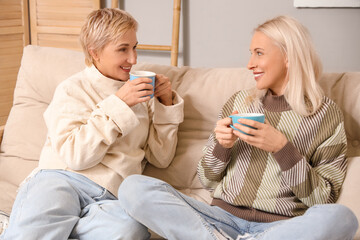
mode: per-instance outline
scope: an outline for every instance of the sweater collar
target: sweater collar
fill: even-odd
[[[123,86],[126,82],[112,79],[105,76],[101,73],[99,71],[93,64],[91,67],[87,67],[85,70],[85,73],[87,80],[88,78],[91,84],[97,91],[102,98],[106,98],[110,95],[115,94],[117,90]]]
[[[280,96],[274,95],[269,89],[263,99],[263,105],[266,110],[273,112],[278,112],[291,110],[291,107],[286,100],[283,94]]]

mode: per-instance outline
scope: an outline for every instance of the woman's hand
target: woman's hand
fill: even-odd
[[[233,129],[229,126],[233,123],[232,122],[231,118],[227,117],[218,121],[217,122],[214,132],[215,132],[216,138],[218,140],[219,144],[223,146],[225,148],[229,148],[233,147],[234,144],[238,137],[235,135],[234,134]],[[236,114],[239,112],[235,111],[231,114]]]
[[[279,131],[269,124],[269,123],[266,119],[264,124],[253,120],[245,119],[239,119],[240,124],[236,123],[234,126],[240,130],[250,135],[247,135],[236,130],[233,130],[233,133],[243,141],[247,143],[265,151],[274,153],[280,150],[285,146],[288,141],[284,134]],[[254,129],[241,125],[244,124],[252,127],[256,129]]]
[[[130,107],[131,107],[139,103],[148,101],[150,100],[150,96],[149,95],[153,94],[153,88],[151,84],[152,80],[148,78],[137,78],[131,81],[127,81],[115,94],[117,96],[123,101]]]
[[[155,87],[155,91],[154,96],[157,97],[160,102],[165,105],[168,106],[173,104],[172,99],[172,89],[171,84],[169,78],[161,74],[157,74],[156,76]]]

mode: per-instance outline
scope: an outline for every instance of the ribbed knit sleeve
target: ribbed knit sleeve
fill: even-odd
[[[207,144],[203,149],[204,154],[202,158],[198,164],[198,175],[202,183],[206,188],[213,189],[217,186],[222,179],[225,173],[226,168],[231,159],[231,149],[224,148],[219,144],[217,140],[214,131],[209,138]],[[218,120],[222,119],[230,115],[234,108],[234,103],[236,96],[236,94],[229,99],[222,109],[218,117]]]
[[[200,179],[202,183],[205,187],[213,190],[222,179],[225,173],[226,168],[230,160],[230,156],[231,149],[227,149],[222,147],[219,143],[214,142],[214,144],[208,147],[206,153],[200,161],[198,165],[198,174]]]

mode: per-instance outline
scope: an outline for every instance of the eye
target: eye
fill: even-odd
[[[120,52],[124,52],[128,49],[124,48],[119,48],[118,51]]]
[[[256,55],[261,56],[263,55],[263,52],[259,51],[256,51]]]

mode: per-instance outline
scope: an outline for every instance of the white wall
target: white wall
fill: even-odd
[[[360,71],[360,8],[295,8],[292,0],[196,0],[182,0],[182,8],[180,40],[179,66],[185,65],[195,67],[246,67],[249,55],[249,45],[253,29],[259,24],[268,19],[281,14],[293,16],[302,22],[309,30],[312,35],[315,46],[323,62],[324,70],[328,72]],[[171,40],[172,14],[173,0],[119,0],[120,8],[129,11],[138,21],[140,25],[138,36],[139,43],[146,44],[170,44]],[[166,52],[139,51],[139,61],[166,64],[170,64],[170,54]],[[110,6],[109,0],[104,0],[104,6]]]

